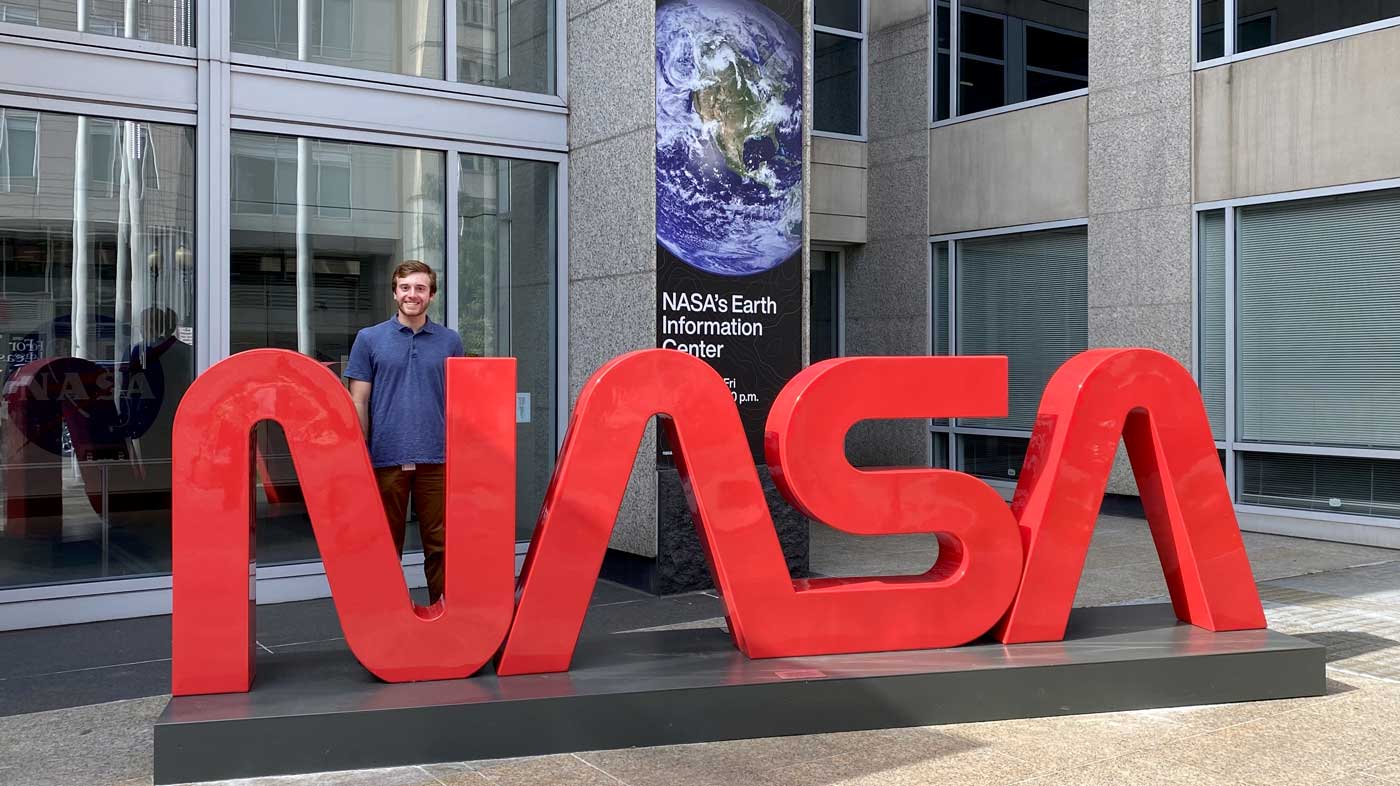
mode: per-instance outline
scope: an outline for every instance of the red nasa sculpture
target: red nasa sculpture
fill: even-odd
[[[843,441],[851,425],[866,418],[997,417],[1007,412],[1007,361],[1000,357],[844,358],[816,364],[797,375],[774,401],[764,446],[775,481],[788,500],[808,516],[854,534],[937,533],[940,557],[929,572],[917,576],[795,580],[790,578],[730,391],[712,367],[679,351],[647,350],[623,355],[598,369],[580,395],[517,587],[513,579],[515,365],[512,359],[455,359],[447,362],[447,583],[444,598],[433,607],[414,607],[402,578],[350,398],[336,378],[311,359],[283,350],[259,350],[230,357],[199,377],[183,399],[175,425],[173,692],[178,695],[248,691],[253,678],[251,427],[261,419],[279,422],[287,436],[347,642],[364,667],[389,682],[469,677],[493,658],[501,676],[566,671],[646,424],[660,414],[737,647],[754,658],[951,647],[991,633],[1005,643],[1061,640],[1118,441],[1125,440],[1178,618],[1213,631],[1264,628],[1265,621],[1198,391],[1182,366],[1154,350],[1087,351],[1065,364],[1047,386],[1013,505],[973,476],[937,468],[856,470],[845,459]]]

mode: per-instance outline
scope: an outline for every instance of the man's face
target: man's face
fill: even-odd
[[[430,277],[425,273],[412,273],[406,276],[395,280],[394,297],[399,312],[406,317],[417,317],[425,314],[434,296],[431,292]]]

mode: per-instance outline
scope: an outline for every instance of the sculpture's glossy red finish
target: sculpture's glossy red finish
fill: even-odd
[[[767,619],[763,603],[791,592],[791,580],[731,394],[719,374],[703,361],[673,350],[644,350],[621,356],[600,368],[582,388],[522,571],[516,615],[496,670],[501,675],[567,671],[645,428],[653,415],[661,415],[714,577],[728,607],[731,631],[743,650],[752,626],[755,637]]]
[[[996,631],[1003,643],[1062,640],[1120,437],[1126,446],[1176,614],[1183,621],[1213,631],[1263,628],[1266,623],[1202,400],[1188,371],[1166,354],[1146,349],[1103,349],[1084,352],[1062,365],[1045,390],[1013,503],[1025,550],[1024,572],[1016,598]]]
[[[866,418],[1004,415],[1007,403],[1005,358],[867,358],[830,361],[808,369],[794,378],[775,401],[768,423],[767,458],[781,489],[804,512],[848,531],[866,534],[939,532],[941,557],[931,571],[921,576],[791,580],[756,473],[742,449],[742,428],[727,388],[710,366],[675,351],[651,350],[626,355],[603,367],[584,387],[525,567],[517,616],[497,668],[500,675],[566,671],[645,425],[653,413],[664,413],[674,455],[736,644],[751,658],[955,646],[982,635],[996,622],[1015,592],[1021,560],[1016,524],[1002,499],[980,480],[959,473],[925,469],[858,472],[844,460],[844,437],[851,424]]]
[[[1004,642],[1059,640],[1064,629],[1120,435],[1126,441],[1178,617],[1214,631],[1264,627],[1264,619],[1199,395],[1187,371],[1166,355],[1146,350],[1093,350],[1068,361],[1048,386],[1012,508],[981,481],[960,473],[929,468],[857,471],[844,458],[844,436],[853,424],[865,419],[999,416],[1007,407],[1006,358],[848,358],[821,363],[795,376],[773,404],[767,428],[766,455],[780,490],[807,515],[849,532],[867,535],[928,532],[939,534],[939,561],[923,576],[794,580],[790,577],[730,391],[710,365],[671,349],[634,352],[607,363],[583,386],[524,566],[512,621],[512,550],[515,495],[514,360],[455,359],[448,362],[448,564],[445,599],[430,609],[412,607],[394,552],[355,413],[345,390],[319,364],[289,351],[259,350],[224,360],[199,378],[185,396],[176,419],[174,521],[174,693],[245,692],[253,676],[251,429],[260,420],[276,420],[286,432],[347,640],[361,663],[391,682],[468,676],[490,659],[504,639],[496,667],[502,676],[567,670],[645,427],[660,414],[737,646],[752,658],[955,646],[993,629]]]
[[[447,572],[444,598],[432,608],[414,608],[393,545],[354,408],[344,387],[316,361],[286,350],[254,350],[224,360],[199,377],[186,394],[176,415],[174,451],[173,552],[173,692],[177,695],[247,691],[253,678],[254,610],[252,592],[253,506],[250,491],[252,427],[261,420],[277,421],[286,434],[346,639],[357,659],[375,675],[392,682],[467,677],[492,658],[511,616],[515,490],[514,359],[454,360],[447,363]]]
[[[795,582],[796,593],[775,607],[769,621],[779,635],[765,636],[763,646],[750,645],[756,655],[789,655],[959,646],[984,634],[995,624],[1016,592],[1021,564],[1020,540],[1015,522],[1000,494],[976,477],[948,470],[919,468],[862,471],[850,466],[845,453],[845,435],[858,421],[872,419],[1005,416],[1007,409],[1007,360],[1003,357],[874,357],[829,360],[798,373],[776,399],[767,423],[766,457],[780,492],[805,515],[847,532],[863,535],[938,533],[938,561],[921,576],[820,579]]]

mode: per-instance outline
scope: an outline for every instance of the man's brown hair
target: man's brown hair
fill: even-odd
[[[435,295],[437,291],[437,272],[425,263],[419,260],[406,260],[397,266],[391,278],[391,290],[396,290],[398,280],[416,273],[424,273],[429,276],[430,284],[430,294]]]

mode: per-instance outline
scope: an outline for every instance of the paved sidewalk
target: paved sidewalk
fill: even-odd
[[[1246,540],[1272,628],[1328,645],[1329,695],[1311,699],[676,746],[227,782],[241,786],[457,786],[461,784],[608,786],[858,786],[917,784],[1174,784],[1212,786],[1219,784],[1374,786],[1400,783],[1400,552],[1248,534]],[[150,783],[151,723],[164,706],[165,696],[0,718],[0,784],[7,786],[100,786]],[[1089,557],[1076,604],[1099,605],[1160,600],[1166,591],[1144,521],[1104,516]],[[822,528],[813,535],[813,570],[829,575],[917,572],[933,563],[930,537],[857,539]],[[721,624],[709,617],[674,623],[687,626]]]

